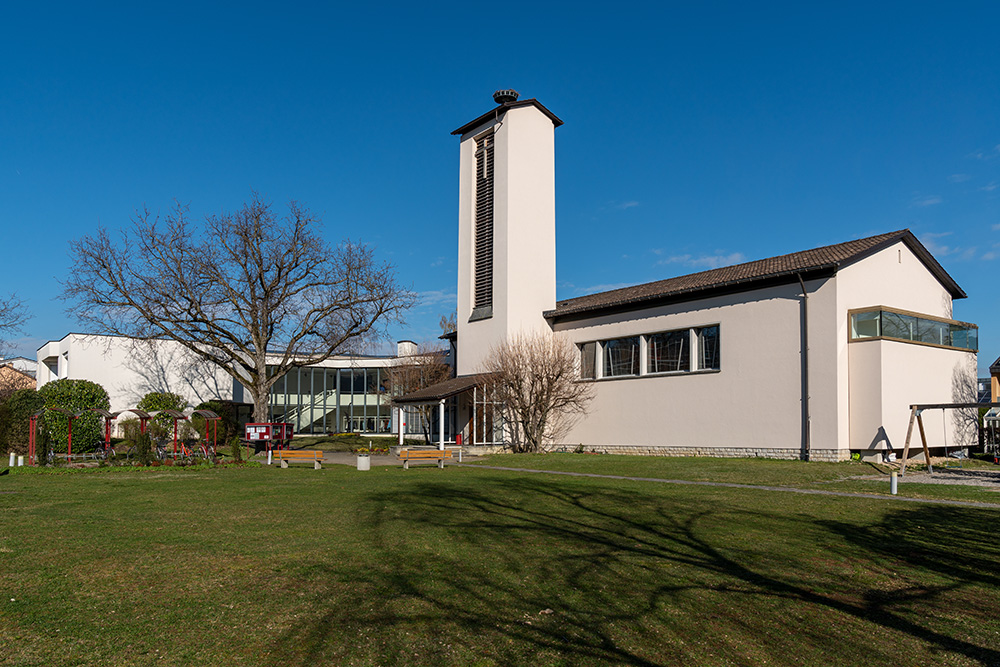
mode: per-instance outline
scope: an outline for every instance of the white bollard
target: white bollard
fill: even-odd
[[[17,464],[20,468],[24,466],[24,457],[25,456],[21,455],[17,457]]]
[[[268,452],[267,463],[269,467],[272,463],[272,452],[269,448]]]
[[[9,457],[9,467],[14,467],[15,463],[15,454],[14,452],[10,452]]]
[[[898,475],[897,471],[893,470],[890,474],[890,491],[891,495],[897,495],[898,487]]]

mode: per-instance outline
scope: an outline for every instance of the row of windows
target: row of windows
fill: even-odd
[[[581,378],[586,379],[631,376],[659,373],[676,373],[720,369],[720,354],[719,325],[707,327],[684,329],[630,337],[583,343],[579,346],[581,357]],[[646,358],[645,368],[642,367],[643,350]]]
[[[873,309],[871,310],[851,313],[851,340],[880,337],[971,350],[978,350],[978,330],[976,326],[954,321],[945,321],[917,316],[885,309]]]

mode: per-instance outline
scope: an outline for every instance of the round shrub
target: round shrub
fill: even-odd
[[[53,449],[61,453],[66,452],[68,435],[68,416],[51,409],[58,407],[77,413],[84,412],[73,421],[73,445],[75,451],[89,451],[104,439],[103,428],[103,419],[99,414],[83,411],[93,408],[110,409],[110,404],[107,392],[101,385],[87,380],[59,379],[44,385],[37,391],[47,409],[45,418]]]

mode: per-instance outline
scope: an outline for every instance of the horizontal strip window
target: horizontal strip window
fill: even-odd
[[[924,317],[918,315],[881,308],[868,310],[854,311],[850,312],[850,340],[855,341],[876,338],[881,338],[974,351],[978,351],[978,326],[956,321]]]
[[[580,355],[580,378],[587,380],[642,376],[654,374],[678,374],[721,370],[719,324],[705,327],[689,328],[600,341],[586,342],[578,344]]]

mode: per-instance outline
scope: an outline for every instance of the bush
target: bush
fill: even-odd
[[[218,442],[222,444],[230,443],[233,437],[238,437],[242,435],[242,431],[239,426],[238,411],[238,404],[231,401],[211,400],[197,405],[196,410],[209,410],[221,417],[216,427]],[[193,425],[204,438],[206,420],[199,416],[193,416],[192,421]],[[210,432],[210,441],[212,433]]]
[[[14,391],[0,406],[0,451],[5,452],[12,451],[21,455],[27,453],[31,416],[44,407],[44,401],[35,389],[20,389]]]
[[[107,392],[101,385],[86,380],[60,379],[45,384],[37,392],[48,409],[45,415],[48,433],[56,451],[65,452],[69,433],[67,416],[51,409],[59,407],[75,413],[84,412],[73,421],[73,438],[75,447],[79,452],[92,450],[96,444],[103,441],[103,418],[98,414],[84,411],[93,408],[109,409],[110,404]]]
[[[238,437],[234,436],[229,440],[232,458],[236,462],[242,462],[243,456],[242,443]]]
[[[137,408],[149,412],[168,410],[184,411],[188,406],[188,401],[178,394],[163,392],[150,392],[139,401]],[[173,418],[167,415],[158,415],[149,422],[150,435],[155,439],[160,440],[173,437]],[[180,438],[180,424],[177,432]]]
[[[134,440],[135,455],[137,460],[142,466],[149,466],[153,459],[152,450],[152,442],[149,433],[139,433]]]
[[[35,448],[36,464],[46,465],[48,453],[50,446],[49,429],[45,422],[44,417],[40,417],[36,425],[36,437]]]

